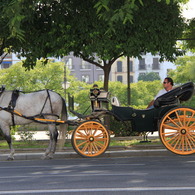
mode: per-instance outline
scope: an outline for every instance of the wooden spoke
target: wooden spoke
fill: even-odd
[[[169,129],[175,130],[179,130],[179,127],[172,126],[167,124],[163,124],[163,127]]]
[[[86,146],[87,141],[83,141],[85,142],[80,142],[82,143],[78,144],[78,147],[82,146],[84,143]]]
[[[86,151],[88,147],[88,143],[86,141],[86,145],[85,143],[84,147],[82,147],[82,152],[85,152]]]
[[[109,134],[105,127],[100,123],[96,121],[86,121],[78,126],[74,131],[71,139],[73,147],[78,154],[84,157],[95,157],[100,155],[105,152],[109,145],[110,139]]]
[[[166,140],[166,143],[171,143],[176,140],[177,140],[177,139],[179,135],[178,134],[176,135],[175,136],[171,138]]]
[[[191,151],[192,149],[192,147],[189,139],[186,137],[186,143],[190,148]]]
[[[194,135],[193,137],[192,134],[189,134],[188,137],[190,140],[193,140],[191,141],[195,143]]]
[[[92,144],[94,151],[98,152],[98,146],[97,148],[96,144],[92,143]]]
[[[164,136],[168,138],[169,137],[175,136],[176,132],[166,132],[168,133],[163,133]]]
[[[190,146],[191,144],[194,148],[195,146],[195,140],[193,139],[194,138],[189,135],[188,136],[188,139],[190,143]]]
[[[88,136],[80,131],[77,133],[77,137],[82,137],[86,138]]]
[[[180,126],[182,126],[182,123],[178,114],[178,112],[176,112],[176,115],[179,122]]]
[[[180,142],[181,136],[180,134],[174,146],[173,147],[175,150],[176,148],[177,147],[179,142]]]
[[[99,137],[100,138],[104,136],[104,135],[105,134],[101,133],[97,135],[93,135],[97,138]]]
[[[195,122],[194,124],[195,121],[193,120],[191,120],[192,124],[188,126],[191,127],[195,127]]]
[[[167,149],[174,153],[182,155],[186,155],[190,154],[195,153],[195,110],[185,107],[181,107],[179,108],[175,108],[167,112],[163,117],[160,122],[159,127],[159,135],[163,144],[164,144]]]
[[[95,135],[97,133],[97,129],[95,129],[92,134],[93,135]]]
[[[94,144],[100,148],[103,148],[105,146],[100,142],[95,141]]]
[[[107,138],[96,138],[95,141],[106,141]]]
[[[177,124],[174,119],[173,121],[169,116],[167,117],[170,121],[171,123],[172,121],[172,125],[174,125],[178,127],[179,128],[180,127],[178,123]]]

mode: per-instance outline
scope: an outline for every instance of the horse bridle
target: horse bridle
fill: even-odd
[[[5,88],[3,85],[0,89],[0,98],[2,94],[4,92]]]

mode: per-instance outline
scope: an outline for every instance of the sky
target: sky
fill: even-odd
[[[195,17],[195,0],[191,0],[188,2],[189,3],[185,5],[187,6],[184,6],[183,15],[185,18],[190,19]]]

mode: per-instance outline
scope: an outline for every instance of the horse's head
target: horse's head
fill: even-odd
[[[0,89],[0,95],[5,89],[5,85],[2,85]]]

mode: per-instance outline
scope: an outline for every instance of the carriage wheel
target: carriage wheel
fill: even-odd
[[[191,154],[195,152],[195,110],[194,110],[190,108],[182,107],[180,108],[175,108],[170,111],[167,113],[165,115],[161,120],[159,127],[159,134],[162,142],[168,150],[169,150],[174,153],[182,155],[186,155]]]
[[[108,147],[109,146],[110,138],[109,134],[105,127],[100,123],[96,121],[87,121],[78,126],[74,131],[71,139],[73,147],[78,154],[84,157],[95,157],[100,155],[104,153]]]

